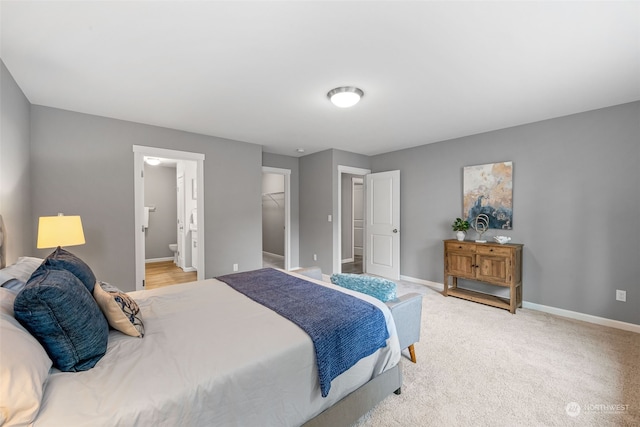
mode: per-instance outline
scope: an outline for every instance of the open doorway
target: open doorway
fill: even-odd
[[[136,290],[146,289],[147,274],[154,274],[154,282],[159,282],[161,286],[189,281],[204,279],[204,211],[203,154],[162,149],[153,147],[133,146],[134,156],[135,237],[136,253]],[[150,270],[146,267],[152,262],[156,268]],[[149,160],[156,165],[148,164]]]
[[[364,243],[364,180],[363,176],[350,174],[341,174],[342,178],[341,229],[341,244],[342,248],[341,273],[363,274],[364,270],[363,265]]]
[[[290,265],[290,178],[291,170],[285,169],[263,167],[262,190],[262,241],[263,267],[270,267],[290,270]]]
[[[195,161],[144,156],[145,243],[145,289],[152,289],[197,280],[197,196],[192,188],[187,188],[187,183],[195,183],[197,165]]]
[[[353,236],[360,231],[354,230],[353,197],[353,184],[361,183],[362,195],[362,216],[366,215],[366,197],[364,181],[365,176],[372,172],[367,169],[338,165],[337,172],[337,182],[338,204],[337,214],[337,239],[334,233],[334,247],[333,272],[366,273],[366,234],[365,220],[358,223],[364,234],[360,245],[359,236]],[[356,254],[360,255],[358,260],[362,263],[356,263]],[[359,243],[354,251],[354,242]]]

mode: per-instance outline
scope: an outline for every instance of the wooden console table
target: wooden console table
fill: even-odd
[[[444,240],[444,297],[449,295],[505,309],[515,314],[516,308],[522,306],[522,244],[477,243],[473,241]],[[456,287],[458,278],[477,281],[497,286],[507,287],[511,290],[508,299]],[[449,288],[449,278],[453,280]]]

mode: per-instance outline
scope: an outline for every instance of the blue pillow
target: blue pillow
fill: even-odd
[[[352,290],[367,294],[385,302],[396,298],[396,292],[397,284],[389,280],[377,277],[366,276],[355,274],[334,274],[329,278],[333,284]]]
[[[96,302],[81,281],[73,274],[64,270],[47,270],[33,275],[25,287],[16,297],[14,304],[15,317],[43,346],[56,367],[62,371],[83,371],[92,368],[106,352],[109,328],[106,320]]]
[[[87,264],[75,255],[59,247],[48,256],[33,274],[32,278],[39,274],[44,270],[67,270],[78,278],[85,286],[91,295],[97,278]]]

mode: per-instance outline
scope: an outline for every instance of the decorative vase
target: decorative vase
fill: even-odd
[[[463,241],[465,237],[465,232],[463,231],[458,231],[457,230],[456,235],[458,241]]]

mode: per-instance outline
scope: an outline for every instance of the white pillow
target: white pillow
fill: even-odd
[[[111,327],[127,335],[143,338],[144,334],[144,326],[139,307],[133,298],[121,291],[116,287],[104,282],[99,281],[94,284],[93,295],[97,303],[108,322]]]
[[[34,421],[39,410],[43,392],[43,385],[48,376],[52,363],[44,349],[36,339],[13,317],[13,306],[16,294],[6,289],[0,287],[0,347],[2,351],[2,361],[0,368],[0,425],[26,425]]]
[[[34,271],[42,264],[43,260],[44,259],[32,257],[20,257],[15,263],[0,270],[0,284],[1,284],[12,278],[15,278],[26,283],[29,279]]]

